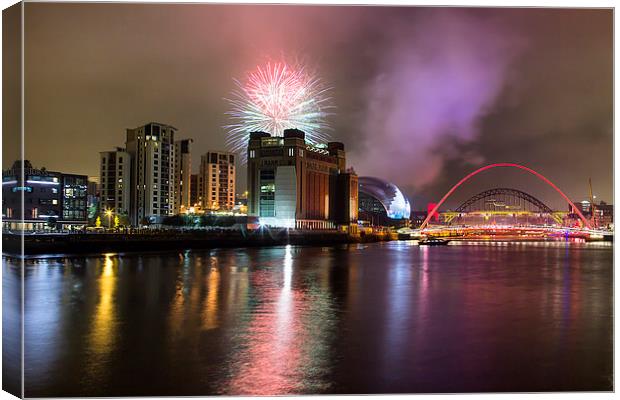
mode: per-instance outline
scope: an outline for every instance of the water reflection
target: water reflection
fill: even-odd
[[[116,346],[118,321],[116,317],[116,307],[115,294],[118,275],[118,258],[112,254],[106,254],[98,279],[97,292],[99,296],[97,304],[92,312],[92,322],[86,340],[87,351],[89,355],[86,361],[87,365],[84,371],[84,380],[91,385],[98,385],[107,380],[112,372],[107,367]]]
[[[385,327],[386,335],[383,364],[385,369],[384,376],[389,376],[393,371],[403,367],[402,363],[407,362],[403,358],[404,354],[401,349],[407,346],[416,329],[422,328],[422,324],[415,324],[413,333],[409,329],[412,319],[418,321],[419,317],[412,308],[414,301],[412,294],[417,286],[412,273],[417,270],[410,249],[403,247],[398,247],[398,251],[391,253],[391,257],[385,260],[385,268],[389,268],[387,285],[391,289],[384,292],[388,295],[385,312],[387,316]]]
[[[283,250],[282,265],[274,264],[254,272],[254,286],[260,288],[253,300],[257,305],[253,317],[242,334],[230,361],[232,365],[232,378],[221,386],[222,392],[232,394],[268,395],[272,394],[314,392],[324,384],[320,379],[321,367],[325,367],[326,356],[324,341],[330,336],[329,315],[323,315],[330,306],[329,298],[323,291],[327,289],[326,266],[318,265],[317,276],[313,276],[306,282],[294,282],[295,260],[292,246],[286,246]],[[323,288],[318,287],[322,282]]]
[[[368,393],[441,391],[592,390],[611,388],[612,369],[612,248],[581,243],[542,244],[461,244],[433,248],[398,242],[336,247],[283,247],[134,255],[113,255],[32,261],[26,266],[26,287],[30,294],[26,302],[27,344],[26,396],[189,395],[230,394],[274,395],[304,393]],[[5,260],[3,285],[20,283],[14,267]]]
[[[63,265],[57,260],[36,260],[37,269],[32,267],[36,264],[30,260],[25,260],[26,269],[24,275],[33,278],[25,280],[25,291],[26,295],[24,299],[25,314],[24,323],[24,335],[25,366],[26,370],[38,372],[44,374],[50,372],[59,357],[59,344],[62,340],[64,315],[67,311],[62,305],[62,299],[65,292],[64,287],[68,284],[63,275]],[[9,277],[18,278],[19,273],[8,275],[10,272],[5,269],[3,273],[3,290],[10,293],[22,284],[18,280],[14,281],[14,285],[6,285]],[[42,280],[46,282],[46,289],[38,288],[30,283],[34,280]],[[21,308],[21,299],[14,305]],[[3,312],[9,313],[8,307],[3,307]],[[9,289],[5,286],[16,286]],[[21,323],[20,318],[15,321]],[[35,360],[31,357],[36,354]],[[39,306],[45,303],[45,307]]]
[[[98,289],[99,297],[99,301],[95,309],[93,317],[92,326],[88,340],[90,349],[93,353],[103,355],[112,351],[115,338],[114,333],[116,327],[115,312],[114,308],[115,306],[113,299],[115,288],[115,284],[117,277],[114,270],[114,262],[111,254],[106,254],[101,274],[99,278],[99,285]]]
[[[207,330],[216,328],[218,325],[218,299],[220,280],[220,272],[218,269],[218,261],[216,257],[211,257],[210,262],[211,267],[208,277],[208,289],[207,296],[205,301],[203,319],[203,329]]]

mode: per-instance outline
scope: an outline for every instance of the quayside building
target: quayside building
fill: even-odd
[[[100,177],[101,209],[122,216],[127,216],[131,224],[135,226],[148,222],[155,223],[161,222],[165,217],[188,210],[191,205],[191,155],[192,139],[175,140],[178,129],[170,125],[155,122],[151,122],[133,129],[127,129],[125,147],[118,147],[114,150],[100,152]]]
[[[88,177],[84,175],[72,174],[46,170],[45,168],[36,168],[27,160],[17,160],[10,169],[3,171],[2,192],[2,217],[4,230],[31,231],[48,231],[82,229],[87,223],[87,199]]]
[[[198,200],[200,207],[204,210],[233,210],[235,202],[235,184],[236,180],[235,159],[235,155],[229,152],[215,151],[210,151],[201,156],[200,171],[197,182]]]
[[[306,141],[304,132],[297,129],[288,129],[283,132],[283,136],[273,136],[264,132],[254,132],[250,134],[247,152],[248,168],[248,216],[258,218],[260,224],[269,226],[302,229],[334,229],[340,226],[357,223],[358,198],[358,177],[352,169],[347,169],[344,145],[339,142],[332,142],[322,145],[313,145]]]

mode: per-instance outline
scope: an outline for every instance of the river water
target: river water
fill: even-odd
[[[409,241],[333,247],[283,247],[134,254],[32,258],[25,261],[25,396],[68,396],[355,393],[612,390],[613,250],[612,244],[552,242],[538,243],[452,243],[448,246],[420,247]],[[19,268],[14,259],[3,258],[5,304],[12,299],[18,305]],[[5,306],[4,327],[16,326],[16,314]],[[17,352],[5,347],[5,362],[15,361]]]

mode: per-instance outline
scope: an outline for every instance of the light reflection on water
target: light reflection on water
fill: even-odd
[[[611,388],[612,358],[612,246],[568,243],[459,244],[442,247],[417,246],[411,241],[335,247],[285,247],[132,255],[105,254],[98,257],[37,258],[26,261],[26,396],[256,394],[428,392],[475,391],[602,390]],[[18,271],[9,259],[4,259],[5,283],[19,283]]]
[[[99,300],[94,312],[93,320],[87,345],[94,354],[103,354],[112,351],[114,337],[114,333],[116,326],[113,294],[115,290],[117,274],[114,270],[114,262],[111,255],[106,254],[101,273],[99,277],[98,284]]]
[[[292,289],[293,269],[293,247],[285,246],[282,267],[274,265],[274,269],[265,270],[257,276],[257,286],[268,286],[270,290],[265,290],[259,302],[263,305],[247,327],[239,332],[238,351],[233,353],[230,361],[231,379],[220,386],[221,393],[238,394],[263,395],[279,393],[306,393],[324,390],[328,385],[321,381],[320,375],[329,367],[326,363],[328,355],[324,343],[332,333],[329,319],[330,299],[328,294],[324,293],[329,284],[328,269],[322,268],[319,276],[309,282],[306,288]]]

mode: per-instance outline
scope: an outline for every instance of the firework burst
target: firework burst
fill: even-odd
[[[330,88],[324,86],[320,80],[299,66],[293,67],[285,63],[269,63],[262,67],[258,66],[253,72],[248,74],[244,82],[235,80],[237,87],[232,94],[232,98],[227,100],[232,107],[228,114],[233,123],[224,127],[228,130],[227,144],[232,150],[244,155],[250,132],[263,131],[276,136],[282,136],[284,129],[296,128],[305,132],[307,140],[314,145],[329,140],[326,131],[330,129],[326,121],[330,109],[334,108],[330,104],[331,98],[326,95]]]

